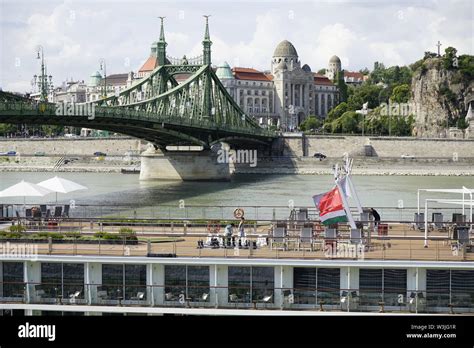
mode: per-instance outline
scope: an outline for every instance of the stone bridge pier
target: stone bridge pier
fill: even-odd
[[[219,155],[217,151],[213,150],[191,151],[168,151],[151,147],[141,154],[141,163],[140,180],[157,180],[155,179],[168,180],[197,181],[228,181],[231,177],[231,169],[229,163],[219,160]]]

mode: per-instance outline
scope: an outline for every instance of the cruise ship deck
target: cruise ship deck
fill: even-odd
[[[17,253],[14,258],[6,253],[0,255],[1,272],[0,305],[3,315],[23,313],[30,315],[53,314],[97,315],[116,314],[176,314],[283,315],[412,314],[435,313],[474,314],[474,254],[471,249],[471,241],[461,243],[453,238],[451,227],[430,230],[426,241],[422,232],[410,223],[389,223],[386,232],[379,234],[368,224],[357,239],[348,227],[342,224],[329,239],[327,231],[313,224],[311,237],[301,235],[301,226],[289,226],[284,236],[274,234],[277,223],[253,223],[246,227],[247,234],[244,239],[234,238],[224,244],[220,234],[209,233],[208,227],[190,224],[136,228],[136,238],[86,242],[82,240],[96,234],[103,226],[99,224],[85,226],[80,222],[71,220],[63,223],[61,228],[82,225],[82,239],[78,235],[73,240],[49,238],[40,242],[8,240],[8,249]],[[119,234],[120,226],[106,228],[112,234]],[[211,246],[213,237],[219,242]],[[20,255],[32,251],[36,255]]]

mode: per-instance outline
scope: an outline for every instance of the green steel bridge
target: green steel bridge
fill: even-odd
[[[225,142],[237,147],[260,146],[269,146],[278,135],[277,133],[261,128],[253,118],[245,114],[229,94],[211,67],[211,43],[207,16],[203,46],[203,56],[191,59],[177,59],[166,56],[166,44],[162,18],[161,29],[156,54],[158,66],[149,76],[138,80],[129,87],[114,95],[110,95],[92,103],[77,104],[70,107],[44,101],[40,102],[5,92],[0,92],[0,123],[43,125],[60,125],[105,130],[132,136],[152,142],[157,147],[163,148],[168,145],[198,145],[208,148],[219,142]],[[179,74],[185,74],[189,77],[179,85],[175,77]]]

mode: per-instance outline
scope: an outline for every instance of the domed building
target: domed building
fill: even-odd
[[[326,72],[326,76],[331,80],[333,81],[337,78],[337,73],[341,71],[342,67],[341,65],[341,61],[339,57],[335,55],[333,55],[330,59],[329,61],[328,68]]]
[[[262,72],[252,68],[234,67],[232,70],[226,62],[216,67],[216,74],[229,93],[244,111],[249,115],[254,117],[262,126],[275,126],[285,131],[295,131],[309,115],[315,115],[321,118],[326,117],[328,112],[338,103],[338,93],[337,88],[327,77],[313,73],[308,64],[302,65],[295,47],[291,42],[285,40],[276,45],[271,61],[271,70]]]

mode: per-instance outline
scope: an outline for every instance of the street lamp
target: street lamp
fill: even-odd
[[[106,66],[106,62],[104,58],[102,58],[99,60],[100,66],[100,70],[103,71],[104,77],[104,87],[103,98],[106,98],[107,94],[107,83]]]
[[[52,79],[51,75],[48,76],[46,66],[44,60],[44,54],[43,47],[39,44],[37,51],[37,59],[41,59],[41,76],[34,75],[34,79],[33,84],[37,85],[40,92],[40,102],[44,102],[48,100],[48,95],[53,88]]]

